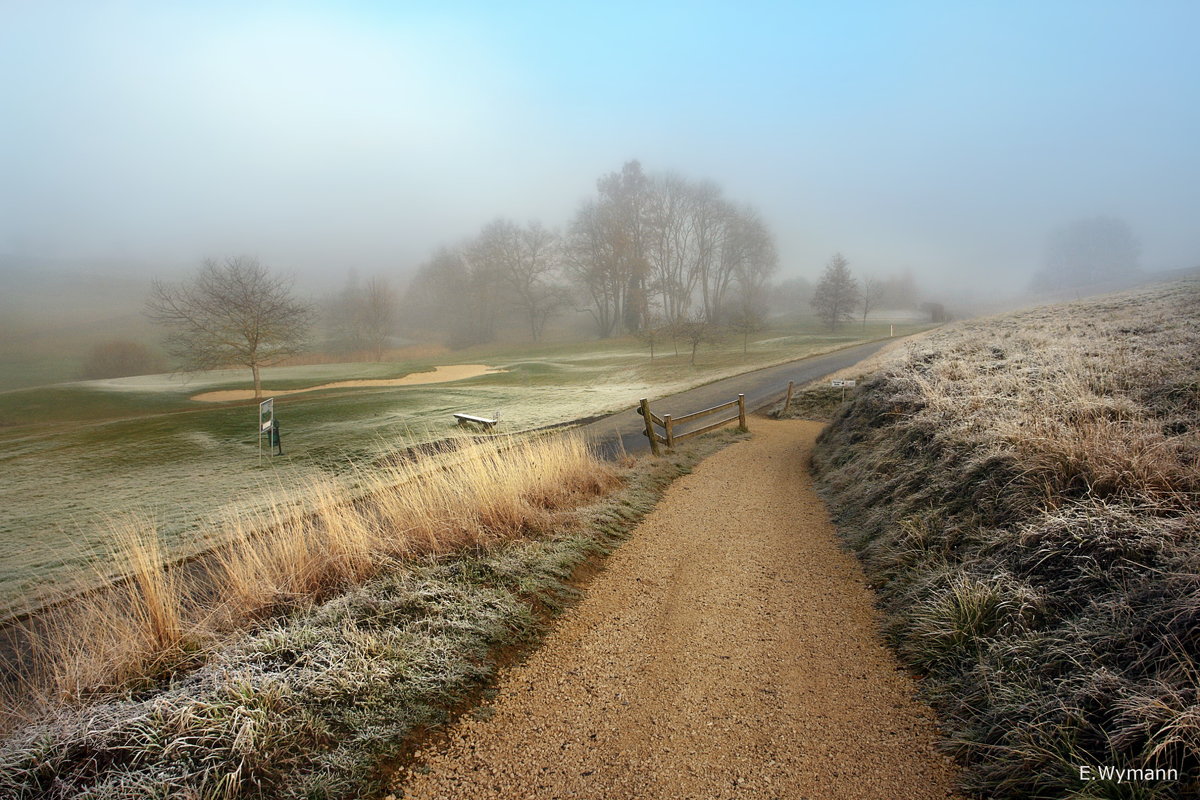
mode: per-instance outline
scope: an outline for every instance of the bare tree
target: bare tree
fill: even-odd
[[[730,283],[736,290],[736,300],[738,309],[743,312],[753,309],[765,318],[767,307],[767,282],[778,269],[778,257],[774,242],[769,230],[751,207],[738,211],[728,238],[732,252],[727,258],[730,275],[721,294],[722,304]]]
[[[859,291],[857,282],[850,273],[847,261],[840,253],[836,253],[827,264],[820,280],[817,285],[810,303],[820,317],[833,331],[839,322],[851,320],[853,316],[853,311],[859,299]]]
[[[862,327],[865,332],[867,317],[870,311],[875,308],[884,293],[885,287],[883,280],[873,277],[864,278],[859,300],[859,306],[862,312]]]
[[[638,161],[634,159],[624,164],[621,171],[608,174],[597,181],[600,205],[607,235],[610,239],[616,271],[624,280],[621,307],[625,329],[633,333],[640,329],[649,317],[648,285],[649,279],[649,262],[646,255],[647,241],[647,224],[648,182]]]
[[[472,249],[476,258],[486,265],[488,270],[498,276],[506,290],[505,300],[526,318],[534,342],[539,341],[547,321],[568,303],[569,297],[565,287],[559,283],[559,237],[536,221],[522,228],[509,221],[500,219],[491,223],[484,228]]]
[[[516,299],[516,304],[528,319],[532,339],[535,343],[541,339],[546,323],[569,303],[570,294],[560,282],[561,248],[560,236],[534,221],[518,231],[515,258],[508,266],[507,274],[510,287]]]
[[[614,239],[609,233],[608,210],[595,201],[588,201],[580,208],[570,226],[564,252],[565,268],[568,276],[576,286],[580,287],[589,304],[588,310],[594,318],[600,339],[613,336],[623,317],[622,304],[626,294],[627,278],[623,273]]]
[[[332,351],[349,356],[354,352],[362,349],[361,335],[358,329],[358,310],[362,295],[362,286],[357,270],[352,267],[348,272],[346,282],[341,291],[326,301],[324,312],[327,326],[328,341],[325,346]]]
[[[670,334],[669,328],[663,325],[662,320],[656,317],[652,317],[647,320],[643,326],[635,335],[637,339],[649,348],[651,363],[654,359],[656,345],[662,342],[663,338]]]
[[[166,343],[167,351],[180,360],[186,370],[203,370],[238,365],[249,367],[252,372],[256,400],[262,396],[260,369],[283,360],[300,352],[314,315],[312,307],[294,297],[290,280],[272,274],[253,257],[232,257],[222,261],[208,260],[190,281],[175,285],[154,281],[147,307],[150,318],[169,329]]]
[[[699,288],[701,304],[705,319],[711,323],[718,323],[721,296],[732,278],[732,261],[720,258],[721,245],[729,230],[729,223],[735,217],[731,207],[722,197],[722,189],[710,180],[691,185],[690,224],[693,235],[693,246],[690,251],[689,268],[691,285]]]
[[[743,355],[748,355],[748,339],[750,335],[763,329],[765,324],[765,316],[758,308],[752,307],[740,308],[732,314],[729,323],[729,329],[735,333],[740,334],[743,339]]]
[[[364,286],[352,269],[345,287],[328,309],[333,343],[337,349],[350,353],[367,350],[374,361],[381,361],[389,338],[394,332],[397,320],[398,296],[387,279],[379,276],[371,277]]]
[[[652,180],[648,194],[647,253],[653,279],[653,288],[658,293],[662,310],[669,325],[687,318],[695,285],[696,273],[690,269],[689,254],[695,249],[692,208],[695,198],[689,183],[680,175],[669,174]]]
[[[628,332],[636,332],[660,312],[666,326],[689,319],[697,305],[709,323],[718,323],[745,260],[756,258],[752,251],[762,251],[761,240],[773,251],[769,232],[751,207],[737,207],[724,198],[720,187],[709,181],[694,181],[673,173],[646,178],[637,162],[628,162],[620,173],[613,173],[598,180],[599,198],[582,206],[571,227],[568,261],[573,282],[585,288],[602,337],[615,329],[619,318]]]
[[[690,364],[694,366],[696,354],[700,344],[707,343],[713,343],[719,340],[719,329],[713,324],[709,322],[700,314],[689,319],[675,323],[675,329],[680,337],[691,346]]]
[[[387,278],[376,276],[369,279],[364,289],[357,314],[359,334],[361,339],[370,351],[375,361],[381,361],[389,338],[393,333],[396,325],[398,297]]]
[[[501,276],[496,273],[490,260],[483,257],[473,242],[462,246],[439,248],[427,262],[419,267],[405,294],[403,306],[405,329],[414,335],[435,333],[452,347],[462,347],[492,341],[495,337],[500,308]]]
[[[743,336],[743,355],[748,353],[748,340],[750,335],[764,328],[768,310],[767,283],[778,267],[777,253],[770,233],[752,209],[744,209],[738,216],[730,237],[734,242],[731,246],[736,249],[737,255],[730,265],[733,275],[733,284],[736,290],[736,304],[730,322],[731,329]]]

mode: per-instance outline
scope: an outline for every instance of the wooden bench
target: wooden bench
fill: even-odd
[[[464,427],[468,424],[475,424],[480,426],[485,430],[489,430],[499,422],[498,414],[496,418],[492,419],[466,414],[457,413],[452,414],[458,420],[457,424]]]

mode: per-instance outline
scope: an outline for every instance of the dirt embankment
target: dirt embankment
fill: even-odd
[[[710,457],[691,475],[677,481],[628,543],[612,556],[580,605],[568,613],[538,652],[503,677],[496,700],[456,726],[443,746],[430,748],[396,781],[395,795],[411,798],[847,798],[943,798],[952,796],[956,770],[934,747],[935,731],[930,710],[913,700],[914,686],[877,637],[872,597],[854,558],[843,551],[808,474],[809,455],[819,423],[755,419],[755,437]]]

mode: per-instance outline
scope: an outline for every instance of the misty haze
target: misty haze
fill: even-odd
[[[1183,798],[1200,796],[1200,227],[1198,7],[1182,2],[740,4],[85,3],[0,1],[0,693],[0,797],[342,797]]]

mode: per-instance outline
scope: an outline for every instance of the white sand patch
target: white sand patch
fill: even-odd
[[[366,388],[389,387],[434,384],[462,380],[488,374],[507,372],[505,370],[481,364],[461,364],[463,365],[437,366],[432,371],[415,373],[393,379],[371,379],[339,381],[300,389],[286,390],[277,390],[262,389],[263,396],[276,397],[326,389],[345,388]],[[192,400],[203,402],[227,402],[253,399],[255,395],[252,389],[228,390],[206,392],[192,396]]]

